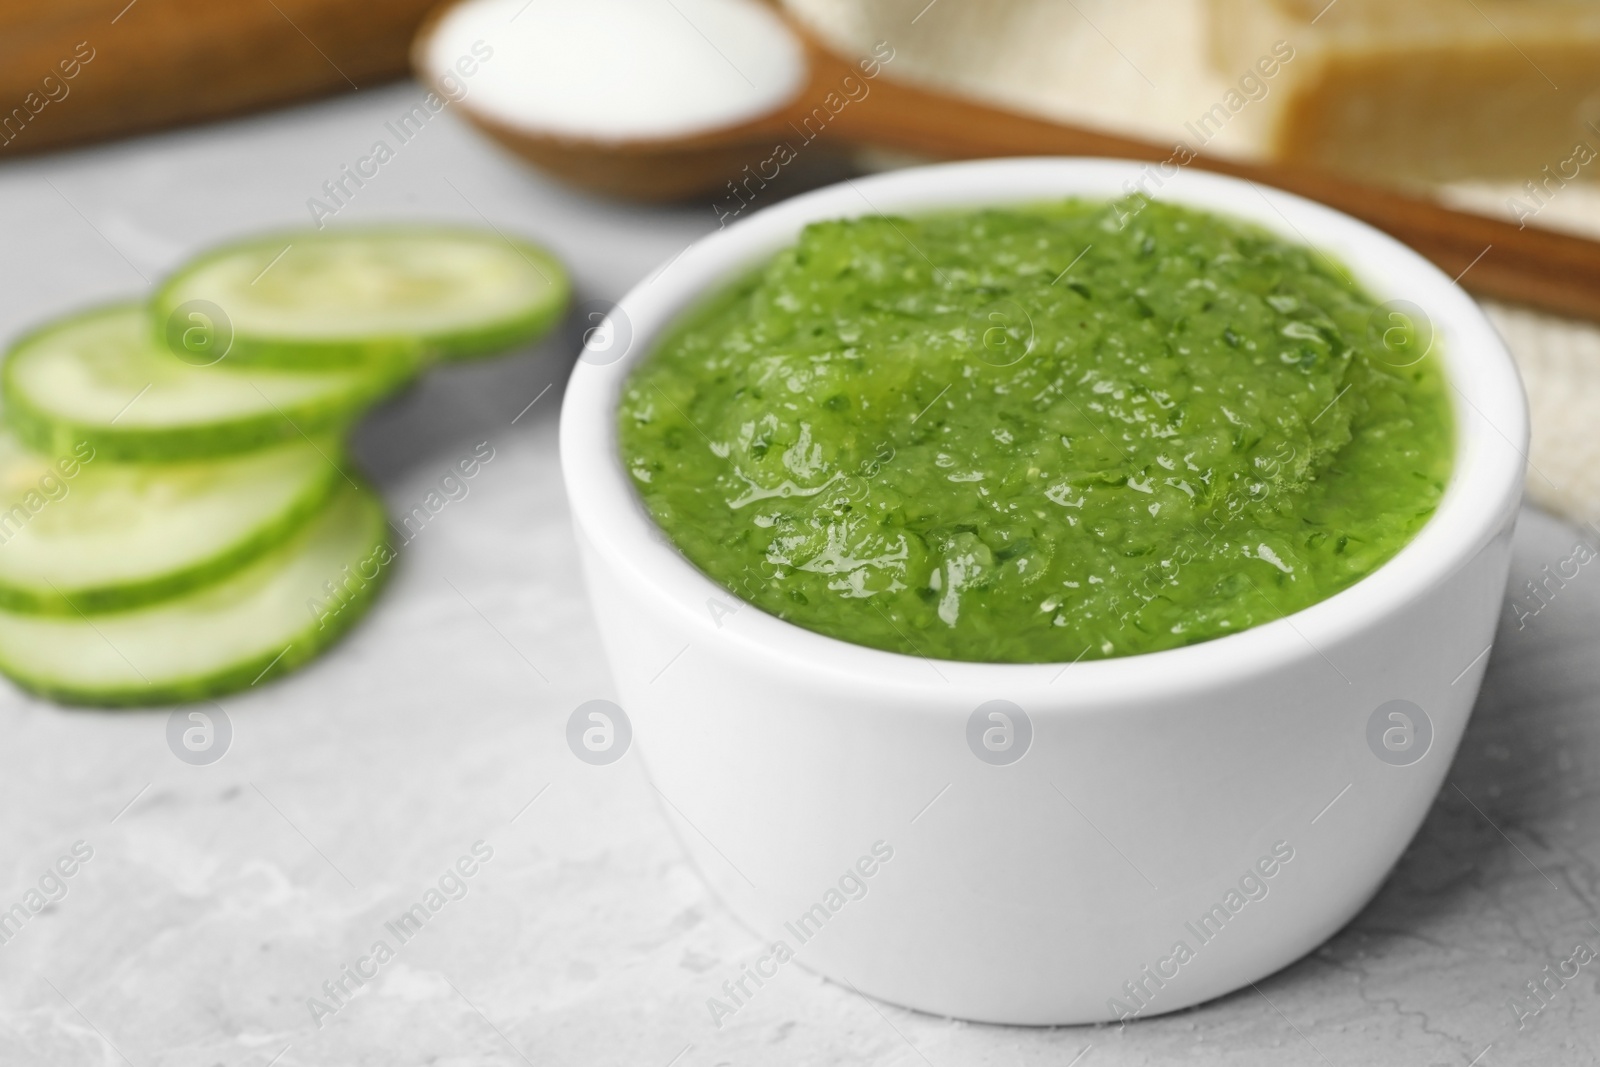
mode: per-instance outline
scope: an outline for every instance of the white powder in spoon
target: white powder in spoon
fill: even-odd
[[[732,126],[769,112],[799,93],[807,70],[801,45],[779,18],[758,0],[465,0],[443,15],[423,49],[423,62],[436,77],[450,71],[467,106],[485,117],[522,131],[608,141],[671,138]]]

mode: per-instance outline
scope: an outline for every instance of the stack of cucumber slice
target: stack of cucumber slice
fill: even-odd
[[[396,559],[381,502],[347,463],[344,435],[364,411],[437,361],[489,354],[531,341],[557,322],[570,296],[565,270],[546,250],[501,235],[449,228],[386,228],[281,234],[219,248],[180,268],[147,304],[108,305],[48,324],[12,344],[0,373],[6,425],[0,429],[0,670],[27,689],[64,701],[104,705],[142,705],[209,698],[263,681],[312,658],[359,618]]]

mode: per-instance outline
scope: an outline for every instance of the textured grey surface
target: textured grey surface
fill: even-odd
[[[573,337],[499,362],[443,371],[368,420],[358,450],[396,512],[416,504],[455,461],[487,440],[495,458],[404,550],[395,582],[367,621],[333,653],[293,678],[223,702],[235,736],[221,762],[192,768],[166,748],[166,714],[69,711],[0,689],[0,909],[20,899],[76,840],[95,850],[61,897],[0,948],[0,1062],[8,1064],[258,1065],[365,1064],[936,1064],[1580,1064],[1600,1059],[1600,960],[1587,965],[1520,1027],[1509,1001],[1581,942],[1600,949],[1600,656],[1600,582],[1588,566],[1520,631],[1508,608],[1481,701],[1454,770],[1417,840],[1371,907],[1320,951],[1249,991],[1127,1028],[1013,1029],[968,1025],[878,1005],[791,967],[719,1030],[711,1024],[705,1000],[760,951],[754,938],[718,908],[680,857],[633,753],[608,768],[580,764],[563,744],[565,718],[580,701],[609,695],[607,674],[580,587],[555,455],[555,415]],[[402,86],[257,119],[0,167],[0,332],[10,336],[43,316],[110,296],[131,295],[197,246],[240,231],[308,221],[305,199],[368,146],[418,92]],[[546,241],[572,264],[581,297],[612,298],[715,223],[710,204],[653,210],[587,200],[529,175],[445,116],[399,153],[335,221],[410,215],[493,223]],[[381,938],[392,921],[481,839],[494,854],[342,1010],[316,1024],[306,1001]],[[1518,534],[1515,584],[1571,553],[1575,531],[1529,511]]]

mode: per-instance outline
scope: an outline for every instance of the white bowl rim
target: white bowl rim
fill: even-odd
[[[1458,284],[1408,247],[1368,225],[1321,204],[1255,183],[1186,168],[1172,174],[1158,165],[1120,160],[1034,157],[930,165],[848,180],[769,207],[703,238],[625,295],[616,308],[632,336],[626,352],[612,363],[579,359],[570,378],[561,413],[561,463],[575,525],[607,564],[628,576],[630,586],[653,595],[681,622],[686,640],[711,629],[752,657],[876,693],[934,697],[956,693],[1012,699],[1026,706],[1060,710],[1165,699],[1233,682],[1318,655],[1327,663],[1332,684],[1343,674],[1323,653],[1415,600],[1460,569],[1508,526],[1521,498],[1529,431],[1526,400],[1514,362],[1486,315]],[[909,214],[1067,198],[1112,199],[1137,185],[1152,197],[1240,218],[1334,255],[1379,300],[1406,299],[1427,310],[1454,395],[1456,466],[1436,513],[1394,557],[1349,587],[1284,618],[1180,648],[1068,663],[1018,664],[919,658],[831,638],[767,614],[703,574],[674,548],[649,516],[620,460],[615,417],[626,376],[681,313],[786,246],[811,221],[883,212]],[[739,609],[733,618],[713,617],[712,602]],[[1070,667],[1071,685],[1054,686]]]

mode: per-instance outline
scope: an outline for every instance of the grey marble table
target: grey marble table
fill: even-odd
[[[0,689],[0,910],[24,899],[61,855],[93,853],[48,890],[56,899],[0,947],[0,1064],[178,1065],[547,1064],[699,1067],[716,1064],[1417,1064],[1579,1064],[1600,1060],[1600,961],[1585,967],[1535,1014],[1525,985],[1584,945],[1600,948],[1600,581],[1586,569],[1521,630],[1508,609],[1467,741],[1420,835],[1374,903],[1328,945],[1249,992],[1125,1028],[1006,1029],[937,1019],[875,1003],[792,967],[719,1030],[705,1002],[759,945],[716,904],[680,856],[633,755],[602,769],[579,763],[562,743],[565,718],[579,702],[611,693],[579,581],[556,458],[556,410],[574,339],[566,335],[502,361],[441,371],[369,419],[357,439],[360,456],[395,511],[417,504],[456,461],[487,441],[495,458],[408,544],[393,585],[366,622],[328,657],[289,679],[222,702],[234,734],[224,759],[204,767],[179,762],[166,745],[167,714],[72,711]],[[148,281],[203,244],[247,229],[309,222],[307,203],[420,95],[400,85],[268,116],[0,166],[0,334],[93,300],[144,293]],[[571,264],[582,299],[612,299],[716,223],[712,204],[653,209],[599,202],[546,183],[485,144],[447,113],[436,118],[342,208],[336,223],[401,216],[490,222],[546,241]],[[1514,583],[1569,554],[1576,532],[1531,511],[1519,527]],[[453,898],[401,943],[387,928],[464,856],[472,876],[446,882]],[[326,994],[381,938],[397,948],[352,997]]]

